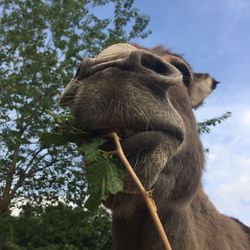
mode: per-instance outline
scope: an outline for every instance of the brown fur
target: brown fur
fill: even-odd
[[[204,157],[203,150],[196,127],[196,123],[192,109],[198,107],[206,96],[216,87],[217,81],[207,74],[197,74],[193,73],[189,64],[181,57],[161,47],[150,50],[139,48],[124,44],[120,44],[109,47],[94,59],[87,59],[83,60],[74,79],[65,90],[61,100],[61,105],[70,106],[81,128],[90,130],[105,131],[118,130],[123,131],[122,144],[128,158],[145,187],[153,193],[161,220],[168,235],[173,250],[250,250],[249,229],[241,223],[219,213],[211,203],[203,191],[201,180],[204,164]],[[113,236],[115,249],[120,250],[159,250],[163,247],[144,202],[141,196],[131,181],[129,176],[125,173],[124,178],[125,187],[124,192],[109,197],[105,205],[113,210]]]

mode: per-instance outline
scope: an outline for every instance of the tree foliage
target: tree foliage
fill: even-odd
[[[0,92],[1,96],[0,111],[0,153],[2,157],[0,161],[0,214],[7,210],[9,205],[13,206],[13,199],[17,205],[22,201],[31,201],[41,203],[43,199],[52,202],[60,197],[80,205],[84,202],[86,188],[81,161],[73,144],[61,147],[55,146],[47,146],[40,143],[39,139],[42,133],[50,130],[53,122],[49,110],[59,113],[58,100],[62,89],[72,76],[72,70],[79,62],[82,57],[93,56],[104,47],[113,43],[128,41],[137,37],[145,37],[150,33],[145,31],[149,18],[141,14],[139,10],[133,7],[134,0],[87,0],[71,1],[63,0],[53,1],[47,0],[25,1],[5,0],[0,3],[0,76]],[[108,8],[113,10],[113,18],[100,18],[97,13]]]
[[[12,216],[8,214],[5,215],[0,222],[0,248],[10,250],[76,250],[80,249],[83,250],[105,250],[112,249],[111,228],[111,219],[105,210],[101,209],[95,214],[79,207],[73,208],[60,203],[56,206],[49,206],[45,208],[37,207],[26,205],[19,216]]]
[[[210,126],[214,127],[227,119],[231,117],[232,113],[231,112],[227,112],[222,115],[221,116],[206,120],[207,121],[199,122],[197,124],[198,128],[198,132],[201,134],[206,134],[210,133],[211,129]]]

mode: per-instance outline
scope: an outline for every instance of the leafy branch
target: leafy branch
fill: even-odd
[[[207,133],[207,134],[210,133],[211,129],[210,127],[212,126],[214,127],[227,119],[231,117],[232,113],[231,112],[227,112],[221,116],[211,119],[207,120],[203,122],[199,122],[197,123],[198,129],[198,131],[200,134]]]
[[[84,206],[90,210],[97,210],[102,201],[105,201],[110,194],[115,194],[118,192],[123,190],[123,185],[122,168],[118,158],[117,158],[112,154],[99,148],[109,140],[105,139],[99,137],[90,131],[83,131],[77,128],[76,129],[74,117],[70,115],[54,114],[50,113],[54,119],[55,126],[52,132],[42,134],[41,139],[41,143],[48,146],[51,145],[59,146],[72,142],[78,144],[78,151],[84,155],[86,176],[88,184],[87,193],[89,196]]]

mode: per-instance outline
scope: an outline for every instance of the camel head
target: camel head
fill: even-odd
[[[105,49],[94,58],[83,59],[74,77],[65,89],[60,101],[60,106],[69,106],[77,121],[77,125],[85,130],[91,130],[101,134],[117,130],[121,136],[121,143],[128,159],[147,190],[152,190],[153,196],[156,201],[159,211],[169,203],[169,206],[184,205],[189,202],[199,186],[203,167],[203,151],[200,141],[192,108],[197,108],[216,86],[218,82],[208,74],[194,73],[188,63],[181,57],[161,47],[157,47],[153,49],[147,49],[127,44],[116,44]],[[111,196],[105,204],[113,210],[118,210],[125,213],[131,211],[135,207],[143,206],[143,202],[129,177],[125,172],[124,183],[124,192]]]

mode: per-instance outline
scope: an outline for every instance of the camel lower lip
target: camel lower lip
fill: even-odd
[[[183,141],[183,134],[178,130],[156,130],[140,131],[132,129],[98,129],[93,133],[99,137],[107,138],[107,135],[112,132],[116,132],[121,140],[121,144],[126,154],[127,153],[131,153],[131,151],[135,152],[144,151],[149,151],[162,140],[175,141],[180,145]],[[116,146],[115,144],[108,135],[109,139],[99,148],[107,152],[116,151]]]
[[[154,130],[139,130],[127,128],[123,129],[117,128],[113,128],[115,129],[99,129],[95,131],[95,135],[96,134],[101,137],[105,137],[109,134],[113,132],[117,133],[119,137],[120,137],[122,141],[133,137],[145,135],[146,136],[150,135],[153,133],[157,133],[166,134],[175,138],[181,141],[183,141],[183,134],[181,130],[176,128],[172,128],[159,130],[158,129]]]
[[[133,146],[133,144],[139,144],[141,145],[141,149],[146,148],[148,144],[152,145],[156,145],[160,143],[161,140],[175,141],[179,143],[180,145],[183,141],[183,135],[178,131],[177,130],[174,134],[172,131],[156,130],[152,130],[148,131],[144,131],[136,132],[126,137],[121,136],[121,142],[122,146],[129,146],[127,145]]]
[[[155,135],[159,135],[163,137],[167,135],[169,137],[171,137],[181,142],[183,141],[183,134],[176,130],[175,132],[166,130],[151,130],[149,131],[145,131],[135,132],[135,133],[130,135],[130,136],[125,137],[121,137],[122,140],[125,144],[126,142],[126,140],[131,140],[142,139],[142,141],[144,137],[154,137]]]

